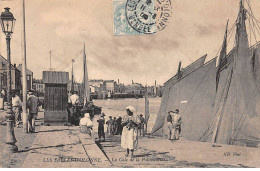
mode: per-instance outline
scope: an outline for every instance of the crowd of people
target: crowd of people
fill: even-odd
[[[122,126],[121,124],[122,120],[122,116],[121,118],[120,114],[118,118],[114,117],[114,118],[111,116],[109,116],[109,120],[106,122],[107,128],[107,133],[110,135],[121,135],[122,133]]]
[[[97,121],[98,123],[98,133],[99,141],[106,141],[105,140],[105,136],[106,132],[108,135],[122,135],[123,128],[123,124],[122,123],[123,119],[120,114],[118,117],[118,118],[110,116],[107,118],[109,118],[106,122],[105,120],[105,116],[106,116],[103,112],[99,117]],[[144,119],[142,114],[138,115],[137,116],[140,121],[140,122],[138,125],[139,135],[144,136],[144,129],[145,119]],[[90,113],[85,113],[84,115],[84,119],[83,117],[80,121],[80,125],[82,125],[82,123],[81,120],[83,120],[85,119],[87,115],[90,119],[89,114]],[[93,130],[93,123],[91,120],[91,124],[87,126],[90,128],[87,128]],[[105,130],[105,124],[107,129]],[[89,132],[88,130],[87,132]],[[103,140],[102,139],[103,137]]]
[[[126,148],[126,156],[130,156],[133,157],[134,151],[137,147],[138,143],[138,135],[143,136],[145,135],[144,129],[145,127],[145,119],[142,114],[136,115],[134,114],[135,110],[135,108],[131,106],[127,106],[129,107],[126,107],[126,113],[122,118],[119,114],[118,118],[110,116],[107,118],[109,118],[106,122],[105,119],[106,114],[102,113],[97,120],[98,124],[98,133],[99,141],[105,141],[105,135],[106,133],[111,136],[116,135],[120,135],[121,137],[121,145],[125,150]],[[88,113],[87,113],[83,116],[85,117],[80,120],[80,130],[82,133],[86,133],[92,136],[93,128],[93,123],[90,118]],[[107,125],[107,129],[105,132],[105,125]]]

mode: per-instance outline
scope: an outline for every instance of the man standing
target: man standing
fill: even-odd
[[[139,117],[141,123],[140,124],[140,128],[139,126],[140,132],[140,136],[145,136],[144,133],[144,131],[145,119],[142,114],[140,114]]]
[[[0,97],[0,110],[4,110],[4,103],[5,91],[3,90],[1,90]]]
[[[112,134],[115,135],[116,135],[117,131],[117,119],[115,116],[112,123]]]
[[[103,137],[103,141],[105,142],[105,134],[104,130],[105,118],[104,119],[105,114],[103,113],[102,113],[99,119],[98,121],[97,119],[98,125],[98,131],[99,141],[101,141],[101,137]]]
[[[112,122],[113,124],[112,116],[109,116],[109,120],[106,122],[107,126],[107,134],[108,132],[110,136],[112,132]]]
[[[117,122],[117,134],[122,135],[122,124],[121,126],[122,120],[122,118],[119,114],[119,116],[116,122]]]
[[[79,92],[76,91],[72,92],[72,94],[69,99],[69,104],[70,102],[73,106],[78,104],[79,102],[79,98],[78,93]]]
[[[29,97],[27,101],[27,107],[29,110],[29,114],[28,118],[29,124],[29,132],[31,133],[35,132],[35,118],[37,114],[38,110],[39,100],[34,94],[34,92],[35,91],[31,90],[27,93],[29,93]]]
[[[19,92],[18,90],[14,90],[12,100],[12,109],[14,113],[15,117],[15,125],[18,129],[19,127],[19,123],[21,120],[21,116],[20,109],[22,105],[22,104],[21,100],[19,96]]]
[[[172,123],[173,127],[172,131],[173,133],[173,139],[178,140],[179,138],[180,129],[181,125],[181,116],[179,114],[179,109],[176,109],[174,113],[173,111],[173,117],[172,121],[173,119],[173,125]]]
[[[169,111],[168,114],[167,118],[167,122],[168,132],[169,130],[168,135],[168,139],[171,140],[172,136],[172,131],[173,127],[172,122],[172,118],[171,113],[173,113],[173,111]]]
[[[78,108],[77,106],[79,102],[79,98],[78,93],[77,91],[72,91],[71,93],[73,94],[70,96],[68,101],[69,105],[69,122],[74,125],[78,125],[79,123],[79,113]]]

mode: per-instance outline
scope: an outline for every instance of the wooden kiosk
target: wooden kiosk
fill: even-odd
[[[56,126],[62,125],[67,122],[68,122],[68,118],[67,107],[68,101],[67,86],[69,82],[69,73],[67,72],[44,71],[43,71],[43,82],[45,85],[44,101],[45,105],[44,110],[44,122],[45,124],[54,125],[58,125]]]

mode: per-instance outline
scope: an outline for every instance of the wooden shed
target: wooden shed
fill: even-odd
[[[69,73],[67,72],[44,71],[43,71],[43,83],[45,84],[44,103],[44,123],[47,123],[51,125],[62,125],[67,122],[68,122],[68,118],[67,107],[68,101],[67,86],[69,82]]]

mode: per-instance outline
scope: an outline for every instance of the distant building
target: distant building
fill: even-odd
[[[98,87],[102,87],[100,86],[105,83],[104,82],[102,79],[94,80],[96,79],[92,80],[89,80],[89,85],[91,86]]]
[[[105,82],[101,79],[95,80],[96,79],[92,80],[89,80],[89,85],[91,89],[91,93],[99,94],[103,91],[105,90],[104,83]]]
[[[125,93],[126,91],[125,85],[120,83],[121,84],[117,85],[117,91],[115,92],[120,93]]]
[[[163,86],[160,86],[156,87],[156,96],[161,97],[162,97],[163,92],[164,88]]]
[[[0,54],[0,88],[6,90],[7,88],[7,67],[8,63],[6,59],[2,56]],[[21,81],[20,77],[21,73],[16,67],[16,64],[12,65],[11,63],[11,89],[14,89],[21,90]]]
[[[161,86],[155,86],[157,87],[153,86],[148,86],[147,88],[147,92],[149,96],[152,96],[157,97],[155,96],[161,97],[163,92],[163,88],[165,87]]]
[[[126,90],[125,89],[126,93],[133,94],[142,94],[143,96],[144,92],[144,87],[139,83],[133,83],[130,85],[125,86]]]
[[[112,94],[115,93],[116,82],[113,80],[106,80],[104,81],[105,89],[106,91],[112,93]]]
[[[147,90],[148,95],[153,96],[155,95],[155,87],[153,86],[149,86],[148,85]]]
[[[33,72],[27,68],[26,69],[27,83],[27,90],[31,90],[33,86]],[[18,64],[20,65],[16,68],[20,71],[21,84],[22,82],[22,64]]]
[[[44,89],[45,87],[42,80],[34,79],[33,80],[33,88],[36,92],[40,93],[44,93]]]

